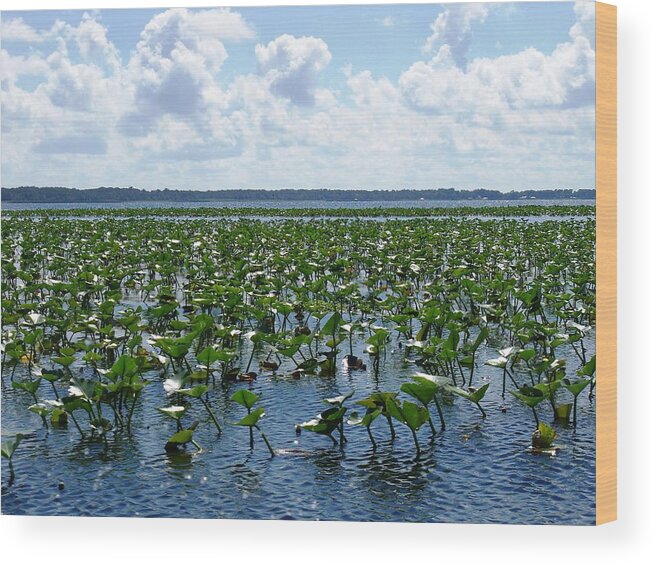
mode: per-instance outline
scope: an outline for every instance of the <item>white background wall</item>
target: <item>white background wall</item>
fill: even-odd
[[[656,3],[651,0],[617,0],[619,19],[619,418],[619,522],[598,528],[565,527],[483,526],[178,520],[0,517],[0,553],[4,563],[20,564],[65,562],[98,565],[117,562],[172,563],[190,564],[209,559],[213,562],[309,564],[333,561],[350,563],[389,562],[405,565],[411,562],[505,564],[602,563],[653,563],[656,556],[656,419],[656,345],[655,316],[656,274],[654,269],[656,210],[654,203],[656,150],[655,138],[656,120],[656,34],[654,30]],[[135,2],[100,0],[64,1],[0,0],[0,9],[192,6],[213,6],[221,2],[192,1],[139,0]],[[228,5],[323,4],[327,2],[228,0]]]

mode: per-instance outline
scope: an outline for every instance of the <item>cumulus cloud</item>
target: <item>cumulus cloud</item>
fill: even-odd
[[[100,68],[94,65],[74,64],[68,59],[56,53],[47,58],[47,62],[49,66],[48,81],[40,87],[47,95],[54,105],[79,112],[89,111],[94,107],[98,90],[102,85],[104,74]]]
[[[467,58],[475,22],[484,22],[488,9],[480,5],[447,6],[426,29],[426,52],[396,77],[345,65],[342,79],[323,76],[332,58],[329,47],[321,38],[282,35],[267,43],[255,44],[255,31],[233,10],[165,10],[153,17],[143,29],[137,43],[121,57],[99,17],[84,14],[76,25],[57,20],[47,32],[38,32],[23,22],[10,24],[12,37],[24,37],[26,45],[7,43],[0,52],[2,111],[3,177],[8,184],[44,184],[165,186],[193,188],[269,186],[408,187],[441,186],[516,188],[547,186],[589,186],[594,163],[594,14],[588,2],[577,2],[568,40],[546,54],[534,48],[499,57]],[[246,65],[240,74],[223,74],[234,41],[251,40],[252,74]],[[383,21],[371,19],[380,32]]]
[[[315,89],[318,76],[331,60],[331,54],[326,43],[321,39],[313,37],[304,37],[298,38],[285,34],[270,42],[266,45],[258,44],[255,50],[259,74],[265,77],[269,81],[271,91],[280,96],[287,98],[297,105],[304,106],[312,106],[315,101]]]
[[[25,23],[21,17],[6,19],[4,17],[0,23],[0,37],[3,42],[20,42],[39,43],[45,40],[45,35],[40,33],[30,26]]]
[[[39,43],[47,39],[47,43],[26,56],[10,54],[5,48],[2,53],[3,111],[5,100],[22,98],[25,106],[40,104],[42,110],[50,105],[76,112],[95,111],[103,115],[109,101],[118,99],[116,84],[111,84],[120,72],[120,59],[118,51],[108,39],[106,28],[85,13],[76,27],[57,19],[48,31],[39,33],[38,39],[31,39],[32,43]],[[40,84],[32,91],[24,90],[16,85],[24,75],[38,76]],[[73,61],[70,48],[74,44],[77,57]],[[16,20],[11,20],[7,23],[11,29],[16,29]]]
[[[448,6],[436,19],[431,26],[432,33],[424,45],[424,51],[428,53],[442,50],[443,56],[448,52],[455,63],[460,68],[465,68],[467,61],[467,55],[472,39],[472,23],[485,21],[488,14],[488,8],[485,4],[475,3],[462,3]]]
[[[595,2],[588,0],[577,0],[574,5],[574,10],[577,20],[570,30],[570,35],[573,39],[577,37],[584,37],[591,41],[595,36]]]
[[[0,75],[2,80],[8,89],[10,84],[13,85],[19,77],[27,75],[45,75],[49,69],[48,63],[41,57],[37,55],[21,56],[23,55],[12,55],[5,49],[0,49]]]
[[[176,50],[184,48],[201,56],[208,67],[214,71],[220,69],[228,55],[221,41],[223,33],[233,39],[250,37],[250,30],[240,16],[226,10],[211,10],[195,13],[185,9],[170,9],[152,18],[143,30],[137,49],[136,60],[143,63],[157,63],[156,59],[172,59]],[[241,25],[231,33],[227,33],[231,24],[222,20],[234,21],[236,16]]]
[[[186,11],[183,28],[188,35],[202,38],[213,37],[223,41],[235,41],[255,38],[255,33],[253,29],[245,20],[240,13],[232,11],[226,7],[221,9],[214,9],[194,11]]]
[[[349,68],[345,73],[347,77],[347,84],[351,90],[353,99],[359,106],[370,107],[375,107],[386,106],[397,101],[399,97],[398,89],[389,79],[385,78],[375,79],[370,71],[362,71],[354,76]]]
[[[415,62],[400,78],[399,85],[408,104],[419,111],[430,113],[452,113],[472,116],[482,113],[492,116],[528,108],[576,107],[594,103],[595,57],[594,49],[583,31],[590,17],[588,8],[576,8],[577,21],[570,31],[571,41],[560,44],[548,55],[531,47],[515,54],[491,58],[477,58],[464,68],[453,56],[453,52],[447,44],[446,50],[443,45],[431,60]],[[462,29],[461,18],[456,26],[457,30]],[[443,22],[450,21],[446,16]]]
[[[127,65],[127,81],[133,95],[133,107],[121,120],[120,126],[123,133],[133,136],[145,135],[151,131],[157,120],[166,115],[194,117],[222,94],[216,85],[215,77],[229,56],[223,41],[234,41],[253,38],[254,32],[241,15],[228,9],[219,9],[192,11],[185,9],[171,9],[157,15],[151,19],[142,32],[134,54]]]
[[[74,40],[82,56],[86,59],[100,59],[108,63],[114,71],[118,71],[120,67],[120,56],[118,51],[114,45],[109,41],[106,28],[87,13],[84,13],[81,23],[77,26],[66,26],[66,32],[70,38]]]
[[[38,50],[28,51],[29,55],[14,55],[4,48],[0,54],[2,85],[2,132],[3,158],[6,153],[11,170],[28,169],[42,162],[47,166],[48,159],[58,160],[68,155],[104,157],[108,149],[121,100],[119,53],[107,38],[107,29],[85,13],[77,26],[56,20],[49,30],[40,34]],[[3,160],[3,173],[7,166],[7,161]]]

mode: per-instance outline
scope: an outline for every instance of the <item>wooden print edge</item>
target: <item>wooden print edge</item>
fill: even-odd
[[[615,6],[596,2],[596,204],[596,258],[597,326],[596,349],[597,354],[596,447],[596,525],[616,520],[617,516],[617,11]]]

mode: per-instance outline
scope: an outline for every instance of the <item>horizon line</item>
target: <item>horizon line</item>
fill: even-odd
[[[355,188],[311,187],[313,188],[299,187],[273,188],[258,187],[238,188],[172,188],[168,187],[150,188],[141,188],[133,186],[105,186],[81,187],[45,185],[23,185],[8,187],[2,186],[1,190],[15,190],[23,188],[44,189],[62,189],[82,191],[103,189],[136,190],[147,192],[163,191],[180,192],[262,191],[274,192],[285,191],[338,191],[342,192],[361,191],[397,192],[402,191],[457,191],[462,192],[491,191],[503,193],[542,191],[561,191],[596,190],[596,187],[566,187],[520,188],[514,188],[507,190],[483,187],[471,188],[441,187],[433,188],[414,187],[392,188],[361,187]]]

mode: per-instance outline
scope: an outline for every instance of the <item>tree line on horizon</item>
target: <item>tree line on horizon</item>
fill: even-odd
[[[111,203],[149,201],[187,202],[191,201],[204,202],[229,200],[246,201],[377,201],[420,200],[444,201],[455,200],[506,200],[537,199],[557,200],[564,199],[595,199],[595,189],[545,189],[504,192],[489,189],[461,190],[446,188],[417,190],[411,189],[382,190],[344,189],[229,189],[200,191],[163,189],[147,190],[134,188],[106,187],[83,189],[64,187],[49,187],[22,186],[13,188],[2,188],[1,195],[3,203]]]

